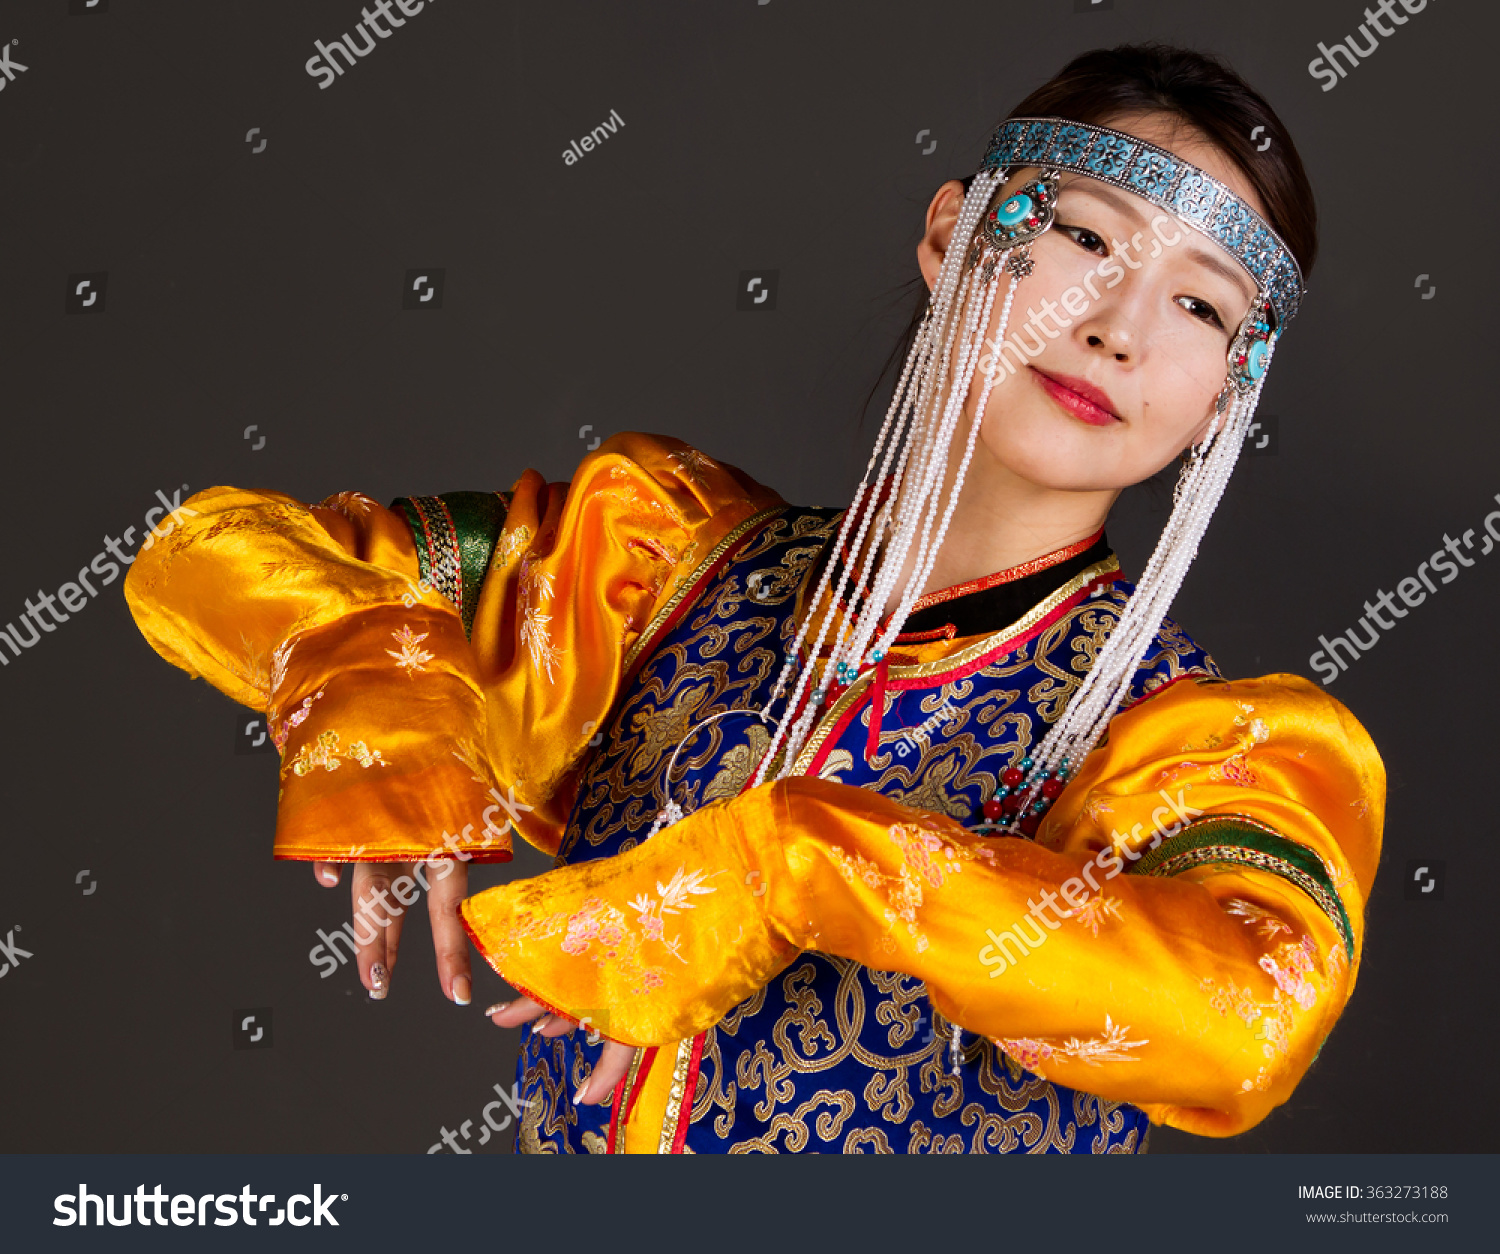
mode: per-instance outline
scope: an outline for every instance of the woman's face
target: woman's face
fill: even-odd
[[[1083,176],[1063,175],[1054,225],[1032,245],[1034,271],[1018,283],[1004,340],[996,342],[1007,280],[1002,280],[964,411],[971,421],[990,370],[993,377],[974,456],[990,455],[1004,470],[1038,487],[1069,491],[1118,490],[1152,476],[1203,435],[1225,382],[1227,349],[1254,297],[1254,283],[1236,261],[1208,239],[1140,198]],[[1246,178],[1218,148],[1164,114],[1115,118],[1108,125],[1171,150],[1227,185],[1261,213],[1266,212]],[[947,183],[933,202],[919,258],[931,288],[962,199],[962,185]],[[1008,180],[1000,200],[1036,177],[1037,170],[1020,170]],[[967,439],[968,420],[955,438]]]

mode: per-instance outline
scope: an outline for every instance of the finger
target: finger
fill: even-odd
[[[519,1027],[545,1014],[544,1008],[533,1000],[523,996],[511,1002],[503,1002],[490,1006],[485,1012],[498,1027]]]
[[[444,995],[459,1005],[468,1005],[471,997],[469,942],[460,915],[460,906],[467,893],[467,863],[451,859],[429,866],[428,907],[439,978]]]
[[[573,1103],[581,1105],[595,1105],[607,1099],[628,1072],[637,1052],[635,1047],[615,1042],[605,1042],[599,1061],[588,1078],[575,1095]]]
[[[386,965],[389,973],[393,973],[398,960],[398,954],[402,932],[404,913],[395,913],[401,908],[396,905],[395,910],[385,913],[384,917],[389,918],[389,925],[385,930],[386,954]]]
[[[337,886],[340,878],[340,869],[338,864],[325,861],[316,861],[312,863],[313,874],[320,885],[327,887]]]
[[[396,877],[392,889],[389,908],[385,913],[391,924],[386,930],[387,969],[392,975],[397,962],[405,915],[401,893],[407,894],[405,899],[408,904],[416,899],[412,895],[416,887],[416,882],[411,875],[414,864],[402,863],[393,865],[392,870]]]
[[[577,1021],[557,1013],[553,1013],[544,1021],[539,1021],[533,1028],[544,1038],[551,1039],[571,1032],[578,1026]]]
[[[389,896],[393,865],[385,863],[356,863],[351,878],[353,928],[357,954],[356,960],[361,980],[373,1000],[383,1000],[389,992],[391,979],[386,936],[391,920],[390,913],[383,904],[392,900]]]
[[[576,1021],[564,1015],[548,1012],[532,999],[522,996],[511,1002],[503,1002],[490,1006],[485,1012],[497,1026],[516,1027],[530,1023],[534,1032],[550,1039],[575,1029],[578,1025]]]

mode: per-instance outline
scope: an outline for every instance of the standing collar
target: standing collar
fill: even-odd
[[[992,633],[1020,619],[1026,612],[1089,567],[1112,556],[1103,527],[1096,534],[1022,564],[926,594],[916,600],[894,644],[911,644]],[[816,587],[837,540],[832,536],[810,571],[808,589]],[[838,572],[836,568],[832,582],[837,583]]]

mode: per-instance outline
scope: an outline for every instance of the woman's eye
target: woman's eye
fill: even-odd
[[[1108,247],[1101,237],[1087,228],[1069,226],[1058,224],[1058,228],[1086,250],[1101,256],[1108,256]]]
[[[1221,329],[1226,329],[1217,311],[1211,304],[1198,298],[1186,296],[1175,298],[1179,304],[1195,317]]]

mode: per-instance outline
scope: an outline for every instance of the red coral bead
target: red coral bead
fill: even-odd
[[[984,802],[982,809],[984,816],[987,821],[994,822],[1001,816],[1001,800],[992,797]]]
[[[1035,814],[1029,814],[1021,820],[1019,826],[1021,831],[1025,836],[1030,837],[1034,836],[1039,827],[1042,820],[1042,816]]]
[[[1054,799],[1060,795],[1064,789],[1063,782],[1054,778],[1049,778],[1042,785],[1040,790],[1042,795],[1049,800]]]
[[[1006,816],[1011,816],[1019,812],[1022,799],[1016,795],[1011,795],[1003,800],[1001,804],[1001,813]]]
[[[1022,772],[1018,769],[1013,767],[1004,771],[1001,776],[1001,782],[1008,787],[1014,788],[1022,783],[1024,777]]]

